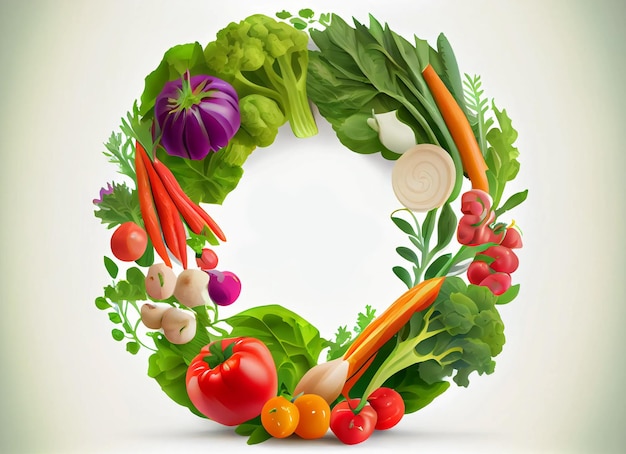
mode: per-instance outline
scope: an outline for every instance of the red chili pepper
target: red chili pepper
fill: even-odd
[[[146,168],[149,179],[152,192],[164,237],[167,246],[173,254],[181,263],[185,270],[187,267],[187,255],[186,232],[179,213],[170,196],[154,168],[152,162],[142,146],[138,151]]]
[[[206,225],[221,241],[226,241],[225,235],[215,221],[198,205],[191,200],[183,190],[173,174],[168,167],[156,158],[154,160],[154,168],[160,177],[172,200],[191,229],[194,233],[199,234]]]
[[[146,231],[150,238],[153,246],[158,254],[166,265],[171,268],[172,266],[166,247],[163,241],[152,194],[147,170],[141,157],[141,150],[145,154],[143,147],[137,141],[136,145],[135,167],[137,178],[137,188],[141,213]]]

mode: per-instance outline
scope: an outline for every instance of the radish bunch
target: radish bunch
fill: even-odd
[[[471,284],[486,286],[496,295],[501,295],[511,287],[511,274],[519,267],[519,260],[513,249],[522,248],[522,240],[519,231],[512,227],[505,228],[504,224],[494,224],[496,217],[491,204],[491,197],[485,191],[474,189],[463,194],[461,201],[461,210],[464,215],[460,219],[457,231],[457,238],[460,244],[471,246],[477,246],[489,243],[496,243],[490,247],[476,257],[469,267],[467,273],[468,279]]]

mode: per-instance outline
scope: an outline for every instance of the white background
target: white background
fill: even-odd
[[[396,1],[221,2],[195,1],[22,2],[11,0],[0,6],[0,45],[2,68],[0,128],[2,233],[1,282],[0,451],[11,453],[198,452],[235,450],[309,452],[319,447],[337,452],[347,449],[331,436],[319,441],[275,440],[253,448],[231,430],[200,419],[170,401],[147,375],[146,355],[132,356],[110,338],[111,323],[92,303],[108,280],[102,265],[110,234],[94,219],[91,201],[116,172],[102,155],[103,143],[143,89],[143,79],[159,62],[165,50],[175,44],[211,40],[218,29],[251,13],[308,7],[366,21],[369,12],[408,38],[414,33],[432,42],[444,31],[455,51],[462,72],[481,74],[486,94],[507,110],[519,132],[522,170],[512,190],[530,189],[530,198],[514,215],[524,232],[525,246],[515,281],[523,284],[519,299],[502,310],[508,341],[492,376],[472,376],[470,388],[452,388],[427,408],[408,417],[392,431],[378,434],[355,449],[367,453],[390,447],[399,452],[621,452],[626,444],[623,353],[624,279],[623,199],[624,57],[623,6],[617,1]],[[390,165],[378,158],[356,155],[341,147],[322,119],[318,137],[296,141],[285,128],[272,148],[257,150],[245,165],[246,176],[224,205],[211,210],[229,236],[229,243],[219,248],[222,265],[238,273],[245,284],[241,300],[223,315],[261,304],[280,303],[299,313],[330,337],[338,325],[352,325],[356,313],[367,304],[384,309],[403,289],[390,270],[400,262],[393,249],[405,240],[387,217],[397,206],[389,181]]]

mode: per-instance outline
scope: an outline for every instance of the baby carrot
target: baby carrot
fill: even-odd
[[[148,174],[141,156],[141,151],[145,152],[142,146],[137,141],[136,145],[135,162],[135,166],[137,181],[137,188],[141,213],[146,231],[151,241],[154,248],[165,264],[171,268],[172,266],[166,247],[163,241],[152,194]]]
[[[422,72],[425,81],[429,88],[454,141],[458,149],[464,169],[472,184],[472,189],[480,189],[488,193],[489,186],[486,174],[487,166],[468,119],[454,98],[432,66],[428,64]]]

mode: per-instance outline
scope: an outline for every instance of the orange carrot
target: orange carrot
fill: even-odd
[[[434,302],[446,277],[439,277],[430,279],[422,282],[410,289],[401,296],[363,330],[344,354],[343,359],[349,363],[346,384],[343,389],[343,394],[347,396],[350,389],[371,363],[379,349],[395,335],[403,326],[407,324],[414,313],[423,310]]]
[[[489,186],[486,174],[487,166],[468,119],[444,83],[430,64],[428,64],[422,74],[428,86],[456,145],[464,168],[472,184],[472,189],[481,189],[489,194]]]
[[[137,141],[136,145],[135,162],[135,167],[137,178],[137,189],[139,200],[141,213],[146,231],[151,241],[154,248],[165,264],[171,268],[172,266],[166,247],[163,241],[152,194],[147,170],[141,156],[141,151],[143,148]]]

